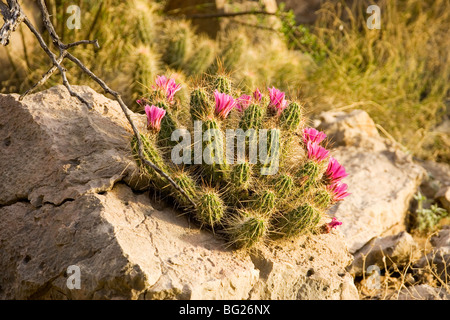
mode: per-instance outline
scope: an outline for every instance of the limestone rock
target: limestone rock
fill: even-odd
[[[319,128],[325,131],[327,135],[332,141],[334,146],[350,146],[368,149],[372,151],[382,151],[386,150],[386,146],[384,142],[381,138],[377,130],[374,122],[366,112],[362,110],[354,110],[350,113],[342,112],[322,112],[319,117],[320,123]]]
[[[417,256],[417,245],[411,235],[404,231],[398,234],[390,236],[375,238],[355,253],[353,263],[349,269],[350,273],[360,276],[363,275],[364,269],[366,269],[370,266],[374,265],[378,267],[382,270],[386,267],[389,267],[394,264],[401,265],[409,262],[410,261],[414,261]]]
[[[19,201],[26,200],[36,207],[48,203],[58,205],[68,199],[73,199],[87,192],[99,192],[108,190],[118,181],[125,179],[129,181],[134,180],[138,169],[132,159],[130,148],[130,139],[131,129],[121,112],[119,105],[87,87],[78,87],[81,96],[95,104],[91,111],[77,100],[72,98],[62,85],[45,91],[45,94],[37,94],[26,97],[22,102],[18,102],[18,95],[0,95],[0,136],[2,140],[0,144],[0,173],[2,180],[0,187],[0,205],[10,204]]]
[[[74,90],[88,100],[94,102],[94,108],[90,110],[69,95],[64,87],[60,86],[30,96],[18,103],[18,95],[0,95],[0,136],[6,137],[0,145],[0,172],[4,180],[0,187],[0,250],[0,299],[359,299],[352,277],[345,270],[352,258],[340,233],[336,231],[326,234],[300,237],[291,241],[273,243],[250,252],[231,250],[220,237],[190,224],[187,217],[167,207],[157,207],[147,192],[138,192],[142,186],[130,149],[131,131],[117,103],[108,99],[88,88],[74,86]],[[80,272],[80,288],[70,288],[69,284],[76,284],[69,266],[76,266]],[[140,128],[145,127],[145,116],[133,115]]]
[[[349,185],[348,190],[351,194],[342,202],[333,207],[330,212],[336,216],[344,224],[339,227],[341,232],[345,235],[346,241],[352,254],[362,247],[373,238],[395,234],[405,229],[404,222],[410,202],[422,180],[425,173],[424,169],[411,161],[410,157],[380,137],[373,121],[365,111],[359,110],[354,110],[350,113],[340,112],[321,112],[318,122],[318,128],[324,130],[336,148],[332,151],[333,156],[343,165],[349,175],[343,181]]]
[[[372,152],[361,148],[349,147],[339,147],[333,151],[333,156],[344,166],[349,175],[344,181],[349,185],[348,189],[351,195],[332,209],[337,218],[344,223],[340,226],[340,230],[345,236],[351,252],[354,253],[374,237],[388,235],[390,230],[399,226],[404,228],[404,222],[410,202],[418,187],[423,176],[423,170],[418,166],[408,161],[400,162],[396,159],[396,155],[390,152]]]

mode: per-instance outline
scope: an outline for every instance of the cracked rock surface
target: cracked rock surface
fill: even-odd
[[[359,299],[351,276],[345,270],[352,260],[342,235],[338,232],[276,242],[249,252],[231,250],[220,238],[191,224],[186,216],[168,207],[160,207],[143,189],[147,182],[141,180],[130,150],[131,130],[117,103],[108,99],[87,87],[73,87],[79,94],[94,103],[94,109],[90,111],[67,93],[64,87],[59,86],[32,95],[19,102],[18,95],[0,95],[0,171],[2,179],[0,188],[0,299]],[[67,267],[77,265],[80,271],[80,289],[69,289]],[[143,130],[145,124],[145,117],[137,114],[133,116]]]

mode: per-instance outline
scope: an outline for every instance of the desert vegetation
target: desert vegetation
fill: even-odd
[[[349,195],[346,184],[341,181],[348,173],[330,152],[333,143],[324,132],[314,129],[312,120],[324,111],[365,110],[375,122],[378,132],[415,161],[450,162],[449,112],[450,40],[447,34],[450,26],[450,2],[445,0],[431,1],[407,0],[377,2],[382,12],[381,28],[372,30],[367,27],[367,1],[325,1],[316,13],[315,22],[307,25],[297,23],[295,14],[280,3],[276,11],[269,11],[261,1],[248,7],[240,2],[226,1],[227,10],[209,18],[219,25],[217,35],[206,34],[189,15],[166,9],[168,1],[118,0],[79,1],[81,28],[67,28],[69,0],[46,0],[51,22],[63,43],[95,38],[101,46],[76,45],[70,51],[120,95],[130,110],[146,116],[147,128],[129,142],[130,149],[152,189],[206,229],[225,239],[230,247],[248,249],[277,239],[328,233],[342,223],[328,215],[330,208]],[[432,239],[448,222],[448,212],[433,193],[429,198],[418,191],[414,197],[405,222],[406,228],[418,244],[402,255],[401,261],[380,249],[384,265],[378,266],[378,287],[372,290],[367,285],[373,275],[366,274],[366,258],[370,256],[370,250],[362,254],[363,272],[355,277],[360,297],[366,299],[399,299],[407,288],[425,285],[449,292],[447,262],[442,257],[443,268],[432,263],[441,251],[433,249]],[[17,45],[1,47],[0,93],[23,93],[40,79],[52,65],[40,46],[22,23],[11,39]],[[98,82],[67,58],[64,65],[69,82],[99,89]],[[32,1],[23,1],[23,8],[34,21],[51,49],[58,49],[53,37],[41,23],[40,14]],[[60,83],[60,77],[49,77],[41,89],[48,88]],[[257,162],[252,160],[252,148],[267,151]],[[228,132],[240,127],[246,134],[228,139]],[[240,154],[227,155],[230,144],[233,150],[245,150]],[[198,151],[203,161],[194,162]],[[189,140],[199,134],[201,142]],[[146,160],[160,168],[148,167]],[[213,135],[215,139],[204,139],[206,135]]]

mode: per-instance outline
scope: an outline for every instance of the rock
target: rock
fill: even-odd
[[[383,237],[375,238],[368,243],[354,254],[354,260],[349,269],[350,273],[359,276],[363,275],[364,270],[373,265],[377,266],[381,270],[385,268],[385,263],[388,268],[394,264],[400,266],[411,261],[414,261],[417,256],[417,245],[411,235],[404,231],[395,235]]]
[[[0,136],[2,140],[0,144],[0,173],[2,180],[0,187],[0,206],[26,200],[36,207],[48,203],[58,205],[67,200],[89,192],[100,192],[109,190],[118,181],[124,179],[130,183],[137,178],[138,169],[132,158],[130,151],[130,139],[131,129],[123,116],[118,104],[86,87],[79,87],[80,94],[95,104],[94,111],[89,111],[85,106],[70,98],[63,85],[48,90],[43,94],[27,96],[22,103],[18,101],[18,95],[0,95]]]
[[[441,163],[430,161],[424,161],[419,164],[426,170],[427,174],[420,187],[422,193],[428,198],[432,199],[436,197],[436,195],[441,190],[445,190],[447,186],[450,187],[450,165],[445,163]]]
[[[436,277],[436,276],[446,283],[450,283],[450,226],[441,230],[436,236],[432,237],[430,241],[434,248],[426,255],[421,258],[414,266],[414,268],[418,268],[417,274],[421,277],[427,277],[429,273]]]
[[[350,146],[368,149],[375,151],[382,151],[386,150],[385,142],[382,140],[377,130],[374,122],[366,112],[362,110],[354,110],[350,113],[340,112],[322,112],[319,117],[319,129],[323,130],[331,140],[334,146]]]
[[[404,288],[399,292],[398,296],[395,294],[391,296],[391,299],[400,300],[450,300],[450,293],[446,292],[444,288],[436,288],[426,284],[421,284],[423,285],[418,285]]]
[[[444,187],[443,187],[436,193],[435,198],[436,199],[440,202],[443,208],[447,210],[447,212],[450,212],[450,186],[446,186]]]
[[[247,251],[231,250],[220,237],[190,224],[188,218],[167,207],[157,207],[147,192],[138,191],[149,181],[140,181],[138,171],[130,152],[131,131],[117,103],[108,99],[86,87],[74,86],[74,90],[88,100],[94,102],[93,110],[89,110],[69,95],[64,87],[60,86],[30,96],[18,103],[18,95],[0,95],[0,136],[7,137],[0,146],[0,171],[4,181],[0,186],[0,271],[0,299],[349,299],[359,299],[351,276],[345,269],[352,259],[340,232],[300,237],[292,241],[276,242]],[[145,116],[133,115],[139,127],[145,128]],[[79,269],[79,289],[67,285],[75,284]]]
[[[333,155],[346,169],[349,176],[343,180],[349,186],[348,191],[352,194],[331,209],[330,213],[335,215],[344,224],[340,226],[340,231],[344,234],[351,253],[353,254],[373,238],[395,234],[406,229],[404,222],[411,199],[416,192],[425,172],[423,168],[412,162],[410,157],[380,137],[373,121],[365,111],[355,110],[349,113],[341,112],[322,112],[317,122],[319,129],[324,130],[333,143],[337,148],[333,149]]]
[[[436,235],[431,238],[430,241],[434,248],[449,247],[450,247],[450,226],[446,226],[448,227],[445,227]]]
[[[390,232],[399,232],[404,226],[404,222],[410,202],[418,187],[423,176],[423,171],[419,166],[407,161],[402,163],[397,160],[395,154],[387,151],[383,152],[372,152],[365,149],[352,147],[340,147],[332,151],[333,155],[346,169],[349,175],[343,181],[349,185],[348,189],[351,195],[334,207],[332,211],[338,219],[344,223],[339,229],[345,236],[351,253],[355,252],[373,238],[386,235]]]

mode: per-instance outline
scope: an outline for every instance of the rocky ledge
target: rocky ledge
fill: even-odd
[[[276,242],[249,252],[230,250],[220,238],[191,224],[187,217],[160,203],[145,188],[148,182],[141,177],[130,151],[131,130],[122,113],[118,104],[87,87],[75,87],[76,91],[95,106],[90,110],[69,95],[64,87],[58,86],[30,96],[19,102],[18,95],[0,95],[0,173],[2,180],[0,187],[0,299],[358,299],[358,293],[346,268],[352,260],[343,235],[335,230],[328,234],[301,237],[292,241]],[[72,280],[71,265],[79,269],[79,288],[67,284]],[[137,114],[133,117],[142,129],[145,124],[145,117]]]

